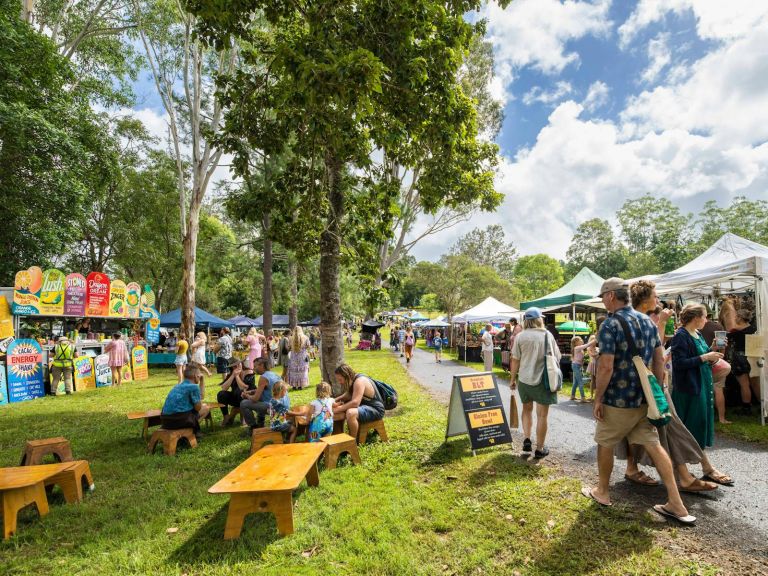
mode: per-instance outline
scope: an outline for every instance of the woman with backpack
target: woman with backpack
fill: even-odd
[[[337,383],[343,393],[334,399],[333,410],[335,414],[344,414],[351,436],[356,438],[360,423],[364,423],[384,419],[385,409],[384,402],[374,381],[366,375],[356,373],[348,364],[341,364],[334,372]]]
[[[413,355],[413,350],[415,343],[415,337],[412,328],[409,326],[406,330],[404,343],[406,363],[409,364]]]

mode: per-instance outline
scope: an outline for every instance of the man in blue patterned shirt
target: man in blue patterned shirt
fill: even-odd
[[[627,340],[619,317],[626,321],[636,348],[646,366],[650,365],[658,380],[662,381],[664,366],[663,351],[656,326],[649,317],[632,309],[629,303],[629,292],[625,281],[619,278],[610,278],[603,283],[599,295],[610,315],[601,326],[598,336],[599,357],[593,413],[596,420],[595,440],[598,445],[598,460],[599,482],[596,488],[583,488],[582,493],[602,505],[610,506],[609,484],[614,462],[614,446],[626,437],[630,444],[642,445],[653,460],[667,490],[668,500],[667,504],[654,506],[654,510],[663,515],[675,518],[684,523],[694,523],[696,518],[689,515],[679,495],[670,458],[659,442],[658,432],[647,419],[647,406],[638,373],[633,364]]]

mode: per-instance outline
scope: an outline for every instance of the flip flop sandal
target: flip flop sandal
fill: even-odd
[[[706,485],[704,480],[696,479],[688,486],[677,485],[680,492],[697,494],[698,493],[713,491],[718,489],[718,485],[713,483],[715,485],[710,486]]]
[[[650,477],[642,471],[639,471],[633,475],[624,474],[625,479],[636,484],[644,486],[658,486],[659,482]]]
[[[724,486],[734,486],[734,481],[730,477],[726,475],[714,476],[710,474],[706,474],[701,477],[701,480],[708,481]]]
[[[664,506],[664,505],[653,505],[653,510],[659,514],[666,517],[674,519],[684,525],[694,525],[696,521],[696,517],[690,515],[683,516],[679,516],[668,510]]]
[[[599,500],[593,495],[591,488],[586,487],[582,487],[581,492],[582,495],[594,501],[600,505],[606,507],[611,507],[612,503],[610,502],[606,503]]]

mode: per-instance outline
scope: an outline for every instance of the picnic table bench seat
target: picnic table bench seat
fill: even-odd
[[[176,453],[178,441],[184,439],[188,442],[191,448],[197,448],[197,441],[193,429],[189,428],[170,430],[161,428],[154,431],[147,447],[148,454],[154,454],[157,444],[161,442],[163,449],[163,453],[168,456],[174,456]]]
[[[161,409],[148,409],[150,410],[132,412],[128,413],[127,416],[128,420],[143,420],[143,426],[141,435],[144,440],[147,440],[149,433],[149,427],[161,426]],[[213,420],[212,415],[215,408],[220,408],[222,405],[216,402],[209,403],[204,403],[211,409],[205,419],[205,422],[208,428],[212,427]]]
[[[337,465],[339,457],[344,453],[348,453],[355,464],[360,464],[361,462],[357,445],[356,439],[350,435],[341,433],[323,437],[319,440],[325,445],[324,456],[324,461],[326,469],[335,469]]]
[[[309,486],[317,486],[320,482],[316,463],[326,447],[324,443],[298,443],[296,444],[273,444],[265,446],[247,459],[208,490],[212,494],[231,494],[224,534],[224,539],[234,539],[240,536],[245,516],[254,512],[270,512],[275,515],[278,531],[283,536],[294,532],[292,494],[305,478]]]

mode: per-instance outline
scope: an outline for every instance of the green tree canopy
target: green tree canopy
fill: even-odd
[[[626,259],[625,250],[620,241],[616,238],[608,221],[603,219],[594,218],[584,222],[578,226],[567,252],[566,274],[570,279],[574,276],[585,266],[603,278],[617,276],[626,269]]]
[[[522,301],[531,300],[545,295],[564,285],[564,272],[559,262],[553,258],[544,254],[536,254],[518,258],[515,268],[515,277],[514,284],[520,290]]]
[[[516,254],[516,249],[513,242],[507,242],[503,228],[500,224],[490,225],[484,229],[476,228],[459,238],[451,249],[451,254],[467,256],[477,263],[494,269],[503,279],[511,280],[514,274]]]

